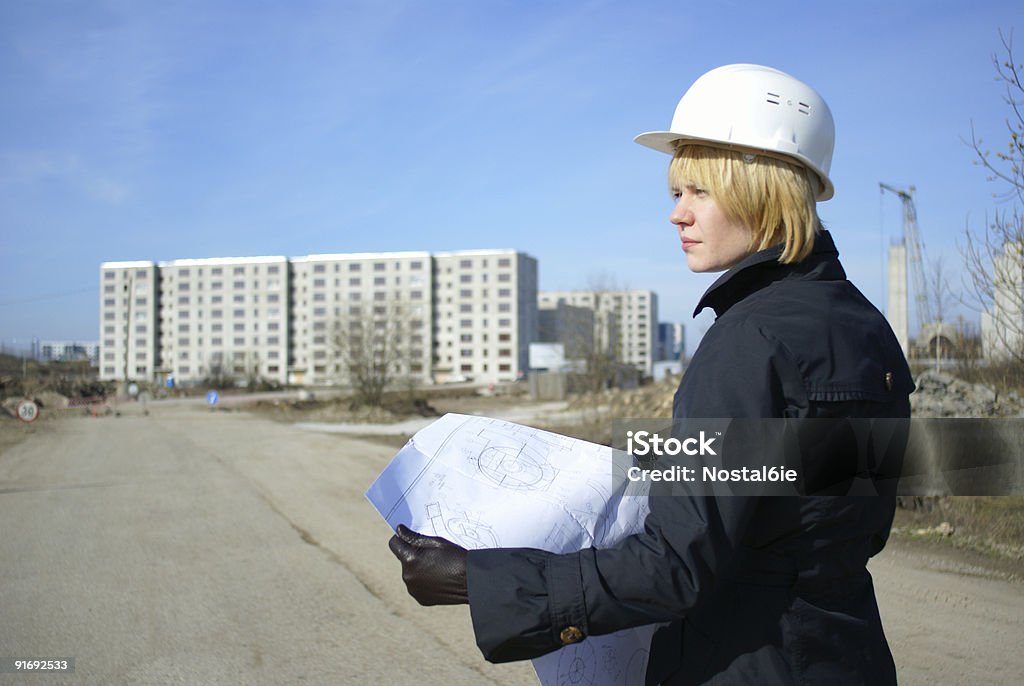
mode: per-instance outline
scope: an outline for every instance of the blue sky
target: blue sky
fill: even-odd
[[[998,32],[1018,29],[1018,59],[1024,55],[1024,10],[1018,2],[702,3],[448,0],[340,2],[294,1],[66,2],[42,1],[0,3],[0,223],[0,340],[98,338],[98,268],[101,261],[364,251],[516,248],[539,258],[541,289],[584,288],[598,278],[659,293],[661,320],[687,322],[690,352],[710,320],[689,318],[694,304],[714,276],[690,274],[667,216],[671,209],[665,179],[668,158],[631,142],[639,132],[667,128],[678,96],[704,71],[726,63],[751,62],[778,67],[810,83],[826,98],[837,121],[837,142],[832,171],[837,196],[818,207],[839,246],[851,279],[884,310],[884,248],[901,227],[898,199],[879,195],[878,182],[915,186],[919,222],[929,258],[940,257],[959,289],[958,239],[995,207],[994,192],[963,141],[974,127],[993,148],[1004,143],[1006,110],[990,59],[1000,47]]]

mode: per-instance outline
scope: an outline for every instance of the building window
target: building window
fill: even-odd
[[[373,283],[374,286],[382,286],[386,285],[386,277],[375,277]]]
[[[472,304],[465,303],[460,305],[460,312],[463,313],[471,313],[472,311]]]
[[[244,267],[240,266],[236,266],[233,270],[233,274],[236,275],[243,275],[245,271]]]
[[[245,330],[245,324],[243,323],[235,323],[233,326],[233,330],[236,332],[244,332]]]
[[[112,280],[116,277],[116,273],[112,271],[106,271],[108,272],[104,272],[104,279],[107,280]]]
[[[511,365],[509,364],[500,364],[499,367],[499,371],[502,372],[510,372],[511,370]]]
[[[386,268],[386,263],[380,262],[378,262],[373,264],[374,271],[384,271]]]
[[[470,289],[461,289],[459,293],[459,297],[462,298],[471,298],[472,296],[472,290]]]
[[[470,274],[463,274],[461,275],[460,276],[460,283],[471,283],[472,281],[472,275]]]
[[[313,286],[315,288],[322,288],[326,286],[326,280],[322,278],[314,279]]]
[[[499,273],[498,276],[498,281],[501,282],[510,282],[511,280],[511,275],[508,273]]]
[[[499,318],[498,323],[499,328],[507,328],[511,326],[511,320],[509,319],[500,319]]]
[[[179,324],[178,331],[180,333],[185,333],[189,332],[189,324],[185,323]]]
[[[500,258],[498,261],[498,267],[507,267],[511,266],[511,259],[509,258]]]
[[[511,312],[511,303],[498,303],[498,311],[504,313]]]
[[[327,267],[323,264],[316,264],[313,269],[314,273],[321,274],[321,273],[325,273]]]
[[[233,317],[237,318],[241,318],[244,317],[244,313],[245,313],[244,309],[235,309],[232,313]]]

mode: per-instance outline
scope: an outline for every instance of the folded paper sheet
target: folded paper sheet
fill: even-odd
[[[637,496],[636,484],[631,484],[629,497],[622,497],[627,483],[621,459],[614,460],[611,448],[491,418],[448,414],[414,435],[370,487],[365,495],[394,530],[399,523],[426,534],[444,537],[466,548],[531,547],[563,554],[590,547],[606,547],[631,534],[641,531],[648,509],[647,498]],[[653,625],[590,638],[532,661],[542,684],[549,686],[572,684],[599,686],[643,683]]]

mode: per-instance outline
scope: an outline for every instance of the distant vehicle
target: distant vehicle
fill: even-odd
[[[444,380],[444,383],[467,383],[472,381],[472,377],[462,374],[456,374],[450,375]]]

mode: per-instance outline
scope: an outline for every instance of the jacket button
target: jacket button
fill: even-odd
[[[892,391],[894,376],[892,372],[886,372],[884,379],[885,385],[887,391]]]
[[[570,626],[563,629],[560,633],[560,640],[563,645],[567,645],[579,642],[584,638],[583,632],[578,628],[574,626]]]

